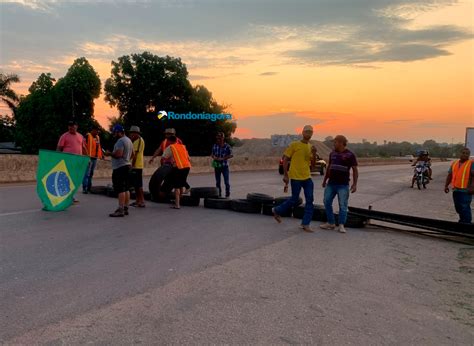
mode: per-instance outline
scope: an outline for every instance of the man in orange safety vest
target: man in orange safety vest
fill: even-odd
[[[173,171],[171,172],[172,178],[172,186],[175,190],[175,204],[172,208],[176,209],[180,209],[180,199],[186,185],[187,176],[188,176],[191,166],[189,155],[186,148],[184,144],[177,143],[177,139],[176,136],[171,136],[167,139],[171,144],[164,150],[163,154],[163,158],[167,159],[167,160],[171,159],[173,167]]]
[[[470,148],[463,148],[459,159],[453,162],[449,170],[445,185],[445,192],[449,194],[449,185],[451,185],[453,189],[453,199],[456,211],[459,215],[459,222],[468,224],[472,223],[472,213],[471,208],[472,196],[474,192],[474,165],[472,160],[470,160]]]
[[[87,169],[83,179],[83,193],[89,193],[92,185],[92,179],[97,162],[97,159],[103,159],[103,154],[100,142],[99,133],[99,128],[96,124],[91,130],[90,133],[87,133],[85,141],[88,156],[90,157],[90,161]]]

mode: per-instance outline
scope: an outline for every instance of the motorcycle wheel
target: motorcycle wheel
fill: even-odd
[[[418,177],[416,181],[417,187],[420,191],[421,189],[421,183],[419,178]]]

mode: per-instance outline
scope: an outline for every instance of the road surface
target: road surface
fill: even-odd
[[[298,220],[290,219],[278,226],[271,217],[197,208],[169,209],[168,205],[149,203],[145,209],[131,210],[131,215],[120,220],[106,217],[116,206],[116,200],[100,196],[78,194],[80,204],[60,213],[41,212],[33,184],[0,186],[0,344],[69,344],[236,343],[415,344],[472,344],[474,340],[474,296],[473,292],[474,250],[472,246],[374,229],[351,230],[345,235],[327,231],[305,234],[297,230]],[[442,192],[447,163],[434,165],[435,179],[426,191],[408,189],[411,171],[408,166],[362,167],[358,193],[352,195],[350,205],[445,219],[456,220],[450,197]],[[281,177],[276,172],[245,172],[232,175],[233,197],[244,197],[247,192],[264,192],[277,196],[282,195]],[[192,175],[189,180],[192,186],[213,186],[212,175]],[[316,203],[322,201],[321,176],[314,176]]]

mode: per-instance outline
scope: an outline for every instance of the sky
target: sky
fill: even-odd
[[[0,70],[4,73],[17,73],[22,81],[13,87],[21,94],[27,94],[28,87],[43,72],[51,72],[55,78],[62,77],[75,59],[82,56],[86,57],[104,81],[110,76],[111,62],[121,56],[146,51],[162,56],[180,57],[187,66],[191,83],[205,85],[219,103],[227,105],[238,127],[235,136],[241,138],[264,138],[274,134],[298,133],[305,124],[314,125],[316,140],[343,133],[352,141],[422,141],[429,139],[445,142],[464,142],[465,128],[474,126],[474,0],[187,0],[137,1],[123,0],[83,1],[24,0],[8,1],[0,0]],[[103,126],[107,124],[107,118],[119,114],[106,103],[103,94],[95,103],[95,116]]]

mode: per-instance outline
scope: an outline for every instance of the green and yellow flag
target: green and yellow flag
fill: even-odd
[[[73,196],[81,184],[89,162],[89,157],[47,150],[39,150],[39,159],[37,173],[37,193],[44,206],[43,210],[52,211],[61,211],[69,207],[73,201]]]

